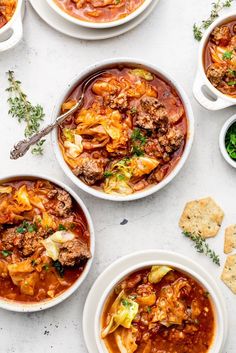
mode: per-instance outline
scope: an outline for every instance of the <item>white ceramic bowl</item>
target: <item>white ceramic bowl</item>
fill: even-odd
[[[127,23],[127,22],[132,20],[143,12],[150,4],[153,0],[144,0],[143,4],[140,6],[133,12],[127,16],[121,19],[116,20],[108,22],[96,22],[84,21],[77,18],[71,15],[70,15],[64,11],[56,4],[54,0],[47,0],[47,1],[50,6],[55,12],[66,20],[77,25],[90,28],[98,29],[115,27]]]
[[[0,52],[6,51],[14,47],[22,39],[23,33],[22,17],[23,17],[25,6],[25,1],[23,0],[18,0],[16,9],[10,21],[0,29]]]
[[[92,256],[88,261],[86,265],[84,270],[81,275],[72,286],[71,286],[61,294],[52,299],[36,303],[26,303],[9,300],[0,298],[0,308],[16,312],[32,312],[41,311],[52,307],[60,303],[66,299],[74,293],[81,285],[84,281],[87,276],[92,264],[94,254],[95,246],[95,239],[93,223],[90,215],[85,205],[78,195],[70,188],[65,184],[51,177],[46,176],[42,175],[32,174],[25,174],[21,175],[13,175],[9,176],[1,177],[0,184],[11,181],[18,180],[28,179],[29,180],[44,179],[49,181],[60,187],[68,192],[78,204],[81,208],[84,214],[88,224],[88,228],[90,233],[90,249]]]
[[[194,83],[193,89],[193,93],[197,101],[205,108],[213,111],[220,110],[225,108],[236,104],[236,98],[234,98],[224,94],[214,87],[208,79],[205,73],[203,58],[204,53],[206,45],[208,41],[210,35],[214,28],[223,24],[231,21],[236,19],[236,15],[234,10],[234,12],[229,14],[220,16],[206,31],[200,43],[199,53],[198,58],[198,68]],[[206,93],[209,92],[209,94]]]
[[[225,140],[226,134],[231,125],[236,122],[236,115],[234,115],[226,121],[221,130],[219,138],[219,145],[222,155],[228,164],[235,168],[236,168],[236,161],[235,161],[232,159],[230,157],[226,149],[225,142]]]
[[[113,290],[115,285],[130,274],[140,269],[149,267],[153,265],[167,265],[180,270],[181,271],[192,277],[200,283],[210,295],[215,316],[216,325],[215,330],[215,336],[208,353],[218,353],[223,352],[223,347],[224,347],[228,332],[228,319],[224,301],[220,291],[215,282],[200,266],[189,259],[179,254],[178,255],[180,261],[176,263],[174,253],[166,251],[159,251],[163,257],[163,253],[166,260],[149,261],[137,264],[127,268],[127,269],[114,278],[104,290],[104,292],[97,305],[97,308],[95,316],[94,329],[97,347],[99,353],[109,353],[101,337],[101,316],[106,302]],[[181,264],[181,257],[188,266]],[[192,268],[197,268],[197,271]]]
[[[194,131],[194,118],[190,102],[184,90],[172,77],[161,69],[152,64],[150,64],[142,60],[127,58],[117,58],[104,61],[93,65],[87,68],[75,77],[72,81],[66,88],[57,102],[52,117],[53,122],[60,113],[62,104],[68,96],[69,92],[70,92],[89,75],[101,69],[106,69],[120,65],[126,65],[136,67],[145,68],[162,78],[176,90],[184,105],[188,122],[188,134],[184,153],[176,166],[166,178],[158,184],[145,189],[128,196],[109,195],[102,191],[96,190],[82,182],[79,178],[75,176],[65,161],[62,155],[58,142],[58,136],[56,128],[52,133],[52,142],[56,157],[65,174],[73,181],[73,183],[86,192],[96,197],[113,201],[127,201],[136,200],[150,195],[166,186],[179,172],[185,163],[189,155],[193,141]]]

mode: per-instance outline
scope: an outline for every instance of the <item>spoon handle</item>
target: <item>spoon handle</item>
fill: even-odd
[[[82,104],[83,100],[82,96],[75,105],[68,111],[62,115],[57,118],[54,123],[50,124],[32,136],[28,139],[24,139],[24,140],[18,142],[11,151],[10,154],[10,158],[15,160],[25,155],[25,153],[29,150],[30,146],[36,144],[39,140],[40,142],[41,138],[49,134],[52,130],[63,122],[68,116],[72,114],[77,110],[79,109]]]

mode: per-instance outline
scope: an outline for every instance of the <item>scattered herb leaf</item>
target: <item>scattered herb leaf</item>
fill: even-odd
[[[219,13],[220,13],[222,9],[231,7],[231,4],[232,6],[234,0],[218,0],[212,3],[212,9],[210,15],[207,19],[202,21],[200,25],[194,24],[193,29],[194,38],[199,41],[202,39],[203,33],[215,20],[215,19],[219,17]]]
[[[53,265],[59,274],[61,278],[62,277],[64,276],[64,268],[61,263],[57,260],[53,262]]]
[[[12,251],[4,250],[2,250],[1,253],[4,257],[7,257],[11,255],[12,253]]]
[[[104,173],[104,177],[107,178],[113,176],[113,173],[108,171],[105,171]]]
[[[59,223],[58,230],[61,231],[66,230],[66,227],[64,225],[60,224]]]
[[[195,244],[194,246],[197,251],[198,252],[204,254],[210,258],[212,259],[213,263],[214,263],[219,266],[220,266],[220,262],[219,255],[218,255],[211,249],[210,248],[206,241],[206,239],[204,239],[199,235],[195,235],[189,232],[185,232],[184,230],[183,235],[193,241]]]
[[[9,87],[5,90],[8,91],[10,96],[8,99],[9,109],[8,113],[13,117],[17,118],[19,123],[24,122],[26,123],[24,134],[26,138],[31,137],[35,133],[39,131],[41,122],[43,121],[44,116],[44,112],[42,106],[40,105],[33,106],[28,100],[27,96],[22,90],[21,86],[21,82],[15,79],[14,71],[9,71],[7,72]],[[36,147],[32,149],[32,153],[35,155],[43,154],[43,145],[46,140],[40,140],[36,145]]]

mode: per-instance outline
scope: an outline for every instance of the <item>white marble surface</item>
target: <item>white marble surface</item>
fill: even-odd
[[[13,50],[0,55],[0,96],[1,118],[0,141],[0,166],[1,176],[13,173],[35,172],[53,176],[73,186],[60,169],[53,154],[48,140],[44,157],[33,157],[30,153],[21,160],[13,161],[9,160],[9,151],[14,142],[23,136],[23,126],[19,126],[16,121],[8,116],[5,89],[7,85],[5,73],[8,69],[13,69],[33,102],[43,104],[49,121],[54,102],[61,90],[76,73],[87,65],[105,58],[117,56],[129,56],[141,58],[155,63],[171,73],[183,86],[191,99],[196,119],[196,132],[194,145],[189,160],[174,182],[160,192],[146,199],[129,203],[114,203],[98,200],[77,189],[92,214],[95,226],[97,243],[94,264],[86,282],[76,294],[59,306],[44,312],[26,315],[0,311],[0,352],[9,353],[66,353],[86,353],[82,332],[82,311],[87,294],[96,277],[114,260],[133,251],[149,248],[170,249],[189,256],[201,264],[218,280],[221,270],[216,267],[206,258],[197,254],[187,239],[183,238],[178,227],[178,220],[186,200],[212,195],[223,208],[226,214],[221,232],[216,239],[211,241],[211,245],[220,253],[222,265],[225,259],[223,253],[223,230],[228,224],[236,221],[236,186],[235,171],[225,163],[218,150],[218,135],[225,120],[235,112],[235,107],[221,112],[209,112],[200,107],[192,97],[192,86],[196,67],[198,44],[192,38],[192,24],[208,14],[212,0],[161,0],[154,12],[145,22],[133,31],[115,39],[98,42],[88,42],[72,39],[56,32],[42,22],[28,4],[24,24],[24,41]],[[219,283],[226,299],[230,316],[230,332],[227,346],[224,353],[236,353],[236,311],[235,298],[223,284]],[[119,225],[125,217],[129,222],[125,225]]]

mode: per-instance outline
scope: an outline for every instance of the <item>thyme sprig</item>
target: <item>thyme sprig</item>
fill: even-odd
[[[207,19],[202,21],[200,25],[197,25],[196,22],[193,26],[193,30],[194,38],[199,41],[202,39],[203,33],[215,20],[215,19],[219,17],[219,13],[225,8],[230,8],[234,0],[218,0],[212,3],[212,9],[210,15]]]
[[[216,254],[214,250],[210,249],[209,245],[207,244],[206,239],[202,238],[200,235],[196,235],[189,232],[184,231],[183,234],[186,237],[193,241],[195,244],[194,246],[198,253],[200,253],[204,254],[210,258],[213,262],[215,264],[219,266],[220,266],[220,262],[219,255]]]
[[[34,106],[29,102],[26,94],[22,90],[21,86],[21,82],[15,79],[14,71],[9,70],[7,73],[8,78],[9,86],[6,90],[10,95],[8,99],[9,109],[8,113],[13,117],[17,118],[19,123],[25,122],[26,124],[24,134],[26,138],[31,137],[35,133],[39,131],[41,122],[43,121],[44,115],[43,107],[38,104]],[[39,155],[43,154],[43,145],[46,140],[40,140],[31,151],[35,155]]]

